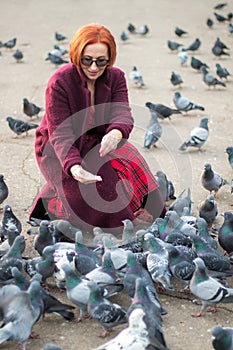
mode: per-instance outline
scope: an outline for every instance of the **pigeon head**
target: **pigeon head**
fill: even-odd
[[[226,153],[230,155],[233,154],[233,147],[232,146],[228,146],[225,151]]]
[[[193,261],[195,265],[196,269],[199,269],[197,270],[205,272],[206,270],[206,266],[203,260],[204,259],[202,259],[198,257],[193,260]]]
[[[176,99],[181,97],[181,93],[178,91],[177,90],[174,94],[174,95]]]
[[[205,128],[209,127],[208,126],[208,121],[210,120],[206,117],[202,118],[200,123],[200,127]]]
[[[206,163],[204,164],[204,168],[206,171],[210,171],[212,168],[211,169],[211,164],[210,163]]]
[[[230,334],[228,334],[227,330],[226,330],[220,326],[217,325],[213,327],[212,332],[212,342],[214,349],[219,350],[221,347],[221,350],[230,349],[232,345],[232,338]]]

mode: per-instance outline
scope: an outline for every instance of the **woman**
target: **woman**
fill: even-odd
[[[113,67],[116,57],[116,46],[114,38],[108,29],[98,24],[91,24],[82,27],[77,31],[70,44],[69,54],[71,62],[58,69],[49,80],[46,92],[46,112],[36,133],[35,151],[38,164],[46,182],[36,199],[31,210],[30,217],[42,218],[60,218],[68,220],[75,225],[90,230],[96,225],[108,230],[119,230],[122,226],[122,220],[127,218],[133,221],[137,215],[145,207],[151,215],[151,220],[165,213],[164,205],[157,187],[157,183],[147,164],[136,148],[127,141],[133,127],[133,120],[128,100],[128,93],[124,74],[119,68]]]

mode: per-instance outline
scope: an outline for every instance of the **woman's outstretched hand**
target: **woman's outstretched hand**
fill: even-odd
[[[122,134],[120,130],[116,129],[113,129],[109,132],[102,138],[100,150],[99,152],[101,157],[105,156],[107,154],[111,151],[116,149],[118,144],[121,140],[122,138]]]
[[[97,182],[102,181],[102,180],[101,176],[95,175],[85,170],[80,166],[82,165],[75,165],[70,168],[70,171],[74,179],[84,184],[88,184]]]

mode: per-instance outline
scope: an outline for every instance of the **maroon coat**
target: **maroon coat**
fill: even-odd
[[[99,226],[103,228],[109,228],[123,226],[121,221],[127,218],[133,220],[134,216],[116,172],[112,167],[107,156],[100,158],[99,153],[100,142],[103,136],[112,129],[117,128],[123,133],[123,139],[119,147],[127,140],[133,127],[133,120],[128,102],[128,93],[124,74],[120,69],[115,67],[106,69],[103,75],[97,79],[95,87],[95,112],[94,116],[95,128],[88,131],[88,127],[90,99],[90,92],[87,87],[85,75],[70,62],[56,71],[50,79],[46,91],[46,112],[36,133],[35,151],[37,161],[46,183],[35,200],[29,217],[43,217],[41,202],[47,210],[46,204],[48,199],[53,198],[57,200],[62,212],[66,214],[68,220],[72,223],[89,229],[93,226]],[[71,177],[70,168],[75,164],[80,164],[87,170],[102,177],[103,181],[98,183],[85,185],[78,182]]]

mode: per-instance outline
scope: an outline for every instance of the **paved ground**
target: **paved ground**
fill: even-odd
[[[230,77],[226,88],[208,89],[202,81],[202,76],[190,68],[190,53],[187,65],[181,68],[176,54],[170,52],[166,43],[168,39],[180,42],[186,47],[198,36],[202,43],[200,50],[194,55],[209,65],[211,72],[215,74],[215,64],[219,61],[210,53],[217,36],[230,47],[231,57],[221,58],[220,63],[233,73],[232,57],[233,39],[229,34],[226,23],[222,24],[217,23],[213,14],[213,8],[216,3],[211,0],[191,2],[180,0],[173,2],[167,0],[155,2],[151,0],[130,2],[109,0],[87,2],[70,0],[64,1],[16,1],[10,0],[2,4],[0,16],[0,40],[4,42],[17,36],[17,48],[24,52],[23,62],[17,64],[12,57],[13,50],[1,49],[0,64],[1,87],[0,91],[1,123],[0,137],[1,145],[1,161],[0,172],[4,174],[9,188],[8,202],[22,222],[24,235],[29,227],[26,222],[32,202],[43,182],[34,158],[34,131],[30,132],[28,136],[15,138],[4,119],[9,115],[29,122],[29,118],[22,113],[22,99],[26,97],[40,106],[44,106],[44,91],[49,78],[56,68],[44,59],[55,43],[54,32],[58,31],[65,34],[69,40],[62,45],[68,48],[68,43],[79,26],[92,22],[103,23],[113,31],[118,45],[118,57],[117,64],[126,72],[127,80],[133,65],[137,66],[143,74],[146,85],[143,89],[136,88],[128,80],[129,92],[135,118],[135,127],[131,139],[143,154],[154,172],[161,168],[174,183],[177,194],[189,186],[192,194],[194,216],[198,211],[198,205],[207,194],[200,184],[200,176],[205,162],[210,162],[216,170],[230,182],[232,175],[232,171],[228,163],[225,148],[232,144],[232,97],[233,81]],[[232,326],[232,305],[221,306],[217,314],[209,314],[199,319],[192,319],[191,314],[199,311],[199,306],[193,303],[193,296],[183,294],[181,285],[176,284],[176,292],[171,295],[159,294],[161,302],[168,311],[168,315],[163,317],[165,337],[171,350],[182,350],[188,348],[192,350],[209,350],[211,346],[211,329],[216,324]],[[39,335],[38,339],[29,341],[27,349],[40,350],[44,343],[54,341],[64,349],[91,349],[103,342],[98,336],[101,327],[94,321],[90,319],[80,324],[68,323],[55,316],[47,316],[36,324],[35,330]],[[205,112],[194,111],[185,116],[175,116],[162,122],[163,133],[156,149],[145,152],[142,148],[145,128],[149,118],[148,111],[144,107],[146,101],[162,103],[173,107],[172,98],[175,90],[169,80],[172,69],[181,74],[184,81],[181,93],[193,101],[205,107]],[[208,116],[210,120],[210,135],[202,153],[192,150],[181,154],[178,149],[193,127],[198,126],[201,116]],[[130,21],[138,27],[143,24],[148,24],[150,31],[146,37],[132,36],[123,44],[119,38],[121,31],[126,29]],[[225,186],[218,194],[217,199],[220,213],[231,209],[232,199],[229,186]],[[126,307],[130,304],[129,298],[122,294],[113,299]],[[175,37],[174,29],[177,25],[186,30],[188,34],[182,38]],[[27,248],[25,254],[33,257],[32,239],[27,236]],[[51,290],[60,298],[66,301],[66,296],[59,293],[51,280]],[[1,349],[16,349],[18,345],[10,343],[1,345]],[[214,26],[211,31],[206,25],[207,16],[214,20]],[[233,6],[230,1],[227,7],[221,13],[225,15],[233,10]],[[220,214],[215,222],[217,227],[223,222]],[[122,328],[118,327],[113,334]],[[39,117],[35,122],[41,122]],[[233,287],[233,282],[228,282]]]

